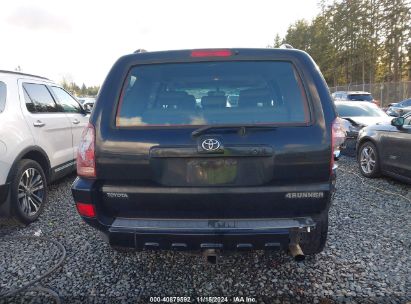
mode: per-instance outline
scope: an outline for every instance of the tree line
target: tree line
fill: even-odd
[[[319,3],[320,13],[310,21],[300,20],[289,26],[285,37],[281,37],[277,34],[271,47],[278,47],[284,43],[290,44],[294,47],[308,52],[319,66],[327,82],[331,86],[380,82],[395,82],[405,80],[411,80],[411,3],[406,0],[341,0],[332,2],[323,0]]]
[[[61,82],[62,87],[66,90],[70,92],[72,94],[76,96],[86,97],[87,96],[95,96],[99,93],[100,86],[86,86],[84,83],[80,86],[74,82],[72,80],[71,82],[66,80],[67,79],[63,79]]]

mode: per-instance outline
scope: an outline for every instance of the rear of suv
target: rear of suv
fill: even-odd
[[[128,247],[136,249],[211,250],[268,249],[290,248],[293,255],[319,253],[325,245],[328,227],[328,213],[334,188],[335,176],[333,151],[339,146],[344,135],[336,122],[336,114],[326,83],[312,59],[302,51],[287,49],[214,49],[153,52],[126,55],[115,63],[103,84],[88,125],[80,143],[77,164],[78,177],[71,188],[78,212],[86,222],[102,232],[113,247]],[[227,103],[228,96],[238,96],[238,102]]]
[[[88,124],[88,116],[75,99],[61,87],[46,78],[27,74],[7,71],[0,71],[0,213],[1,221],[13,219],[25,224],[30,223],[37,219],[43,209],[47,199],[47,184],[75,170],[75,157],[77,153],[77,147],[83,128]]]

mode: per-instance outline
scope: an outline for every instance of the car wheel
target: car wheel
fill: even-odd
[[[380,172],[380,168],[378,152],[376,146],[371,142],[365,142],[360,148],[358,154],[358,160],[360,172],[366,177],[372,178],[379,176]]]
[[[39,216],[44,208],[47,197],[47,181],[43,169],[36,161],[25,159],[18,163],[14,177],[11,184],[11,202],[13,215],[21,224],[29,224],[35,221]]]
[[[305,232],[301,233],[300,240],[300,245],[302,250],[305,255],[309,255],[316,254],[322,252],[325,246],[327,238],[328,232],[328,212],[324,212],[316,221],[316,225],[315,229],[314,229],[309,232]]]

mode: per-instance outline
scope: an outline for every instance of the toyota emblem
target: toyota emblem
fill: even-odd
[[[219,149],[221,145],[219,141],[215,139],[205,139],[202,143],[201,145],[204,150],[209,151],[214,151]]]

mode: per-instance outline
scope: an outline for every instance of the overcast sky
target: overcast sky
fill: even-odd
[[[37,0],[5,0],[0,4],[0,69],[13,70],[20,65],[23,72],[37,74],[48,77],[58,82],[64,77],[79,84],[100,85],[116,58],[142,47],[150,51],[174,49],[219,47],[265,47],[273,42],[276,33],[283,35],[290,23],[302,18],[309,20],[318,12],[317,0],[254,0],[250,1],[212,0],[143,0],[117,1]]]

